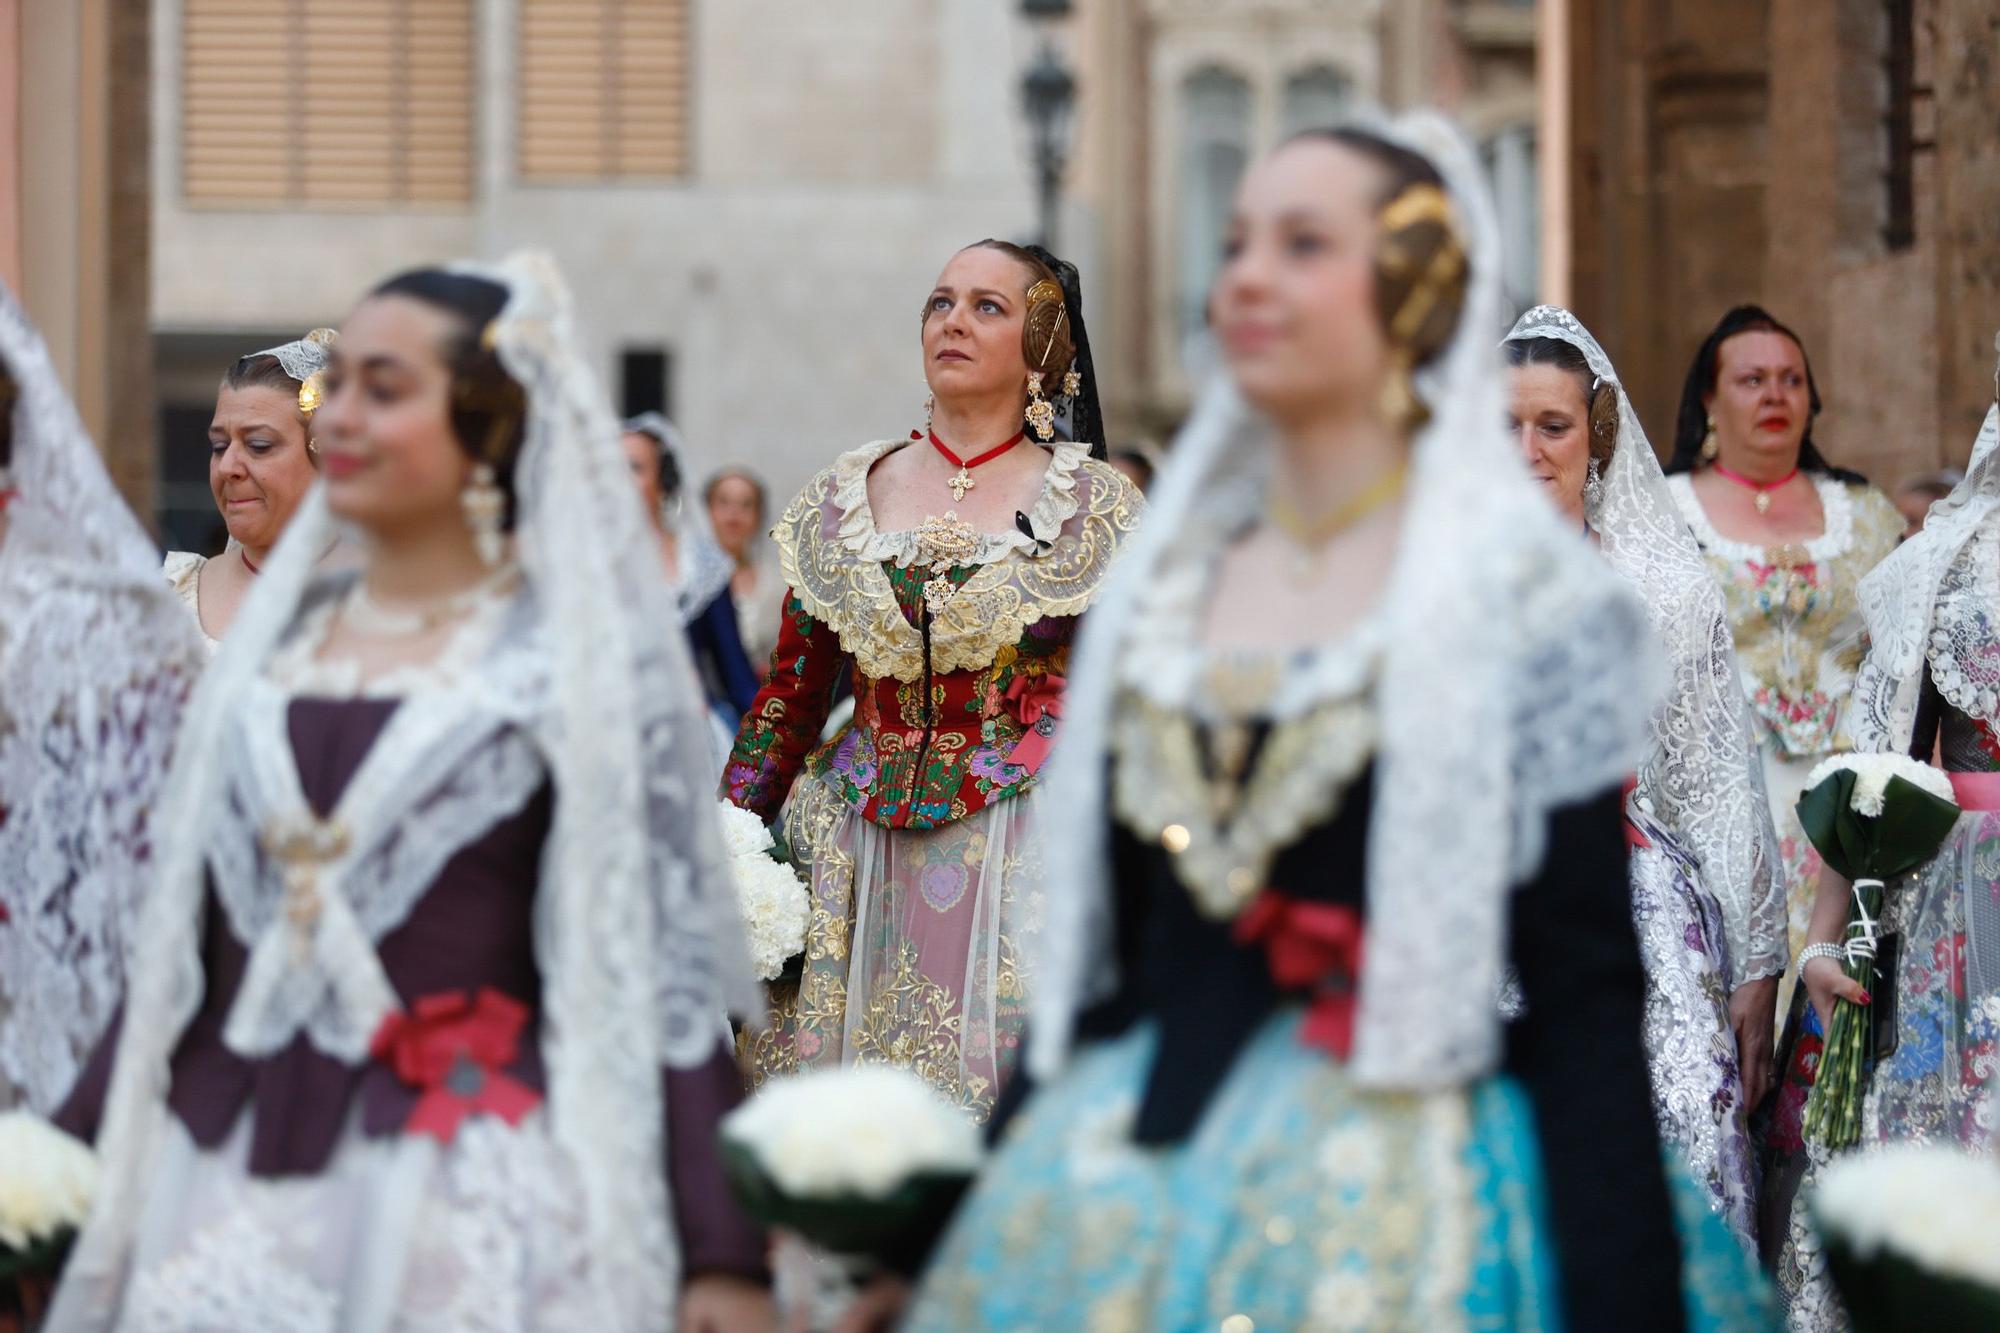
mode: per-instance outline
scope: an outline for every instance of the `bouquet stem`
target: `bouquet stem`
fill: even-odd
[[[1873,1055],[1873,1024],[1866,1007],[1841,998],[1837,999],[1804,1115],[1805,1135],[1830,1150],[1848,1149],[1859,1142],[1867,1082]],[[1885,885],[1879,879],[1857,878],[1853,884],[1854,909],[1847,927],[1845,975],[1867,989],[1874,982],[1878,917]]]

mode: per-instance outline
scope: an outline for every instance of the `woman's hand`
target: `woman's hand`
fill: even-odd
[[[1820,1020],[1822,1034],[1830,1034],[1835,999],[1845,999],[1864,1006],[1872,1002],[1869,993],[1856,981],[1848,977],[1839,962],[1829,957],[1817,957],[1808,962],[1802,970],[1801,977]]]
[[[1728,1004],[1728,1017],[1737,1041],[1745,1114],[1754,1113],[1774,1084],[1773,1045],[1776,999],[1779,977],[1772,976],[1743,983],[1730,993]]]
[[[678,1326],[685,1333],[768,1333],[776,1327],[775,1308],[769,1291],[761,1285],[742,1278],[718,1274],[708,1274],[692,1278],[685,1286],[681,1299]]]

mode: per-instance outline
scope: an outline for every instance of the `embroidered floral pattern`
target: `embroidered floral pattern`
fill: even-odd
[[[733,802],[773,819],[799,773],[831,779],[867,818],[885,827],[929,830],[1032,788],[1060,713],[1060,687],[1079,613],[1096,593],[1118,542],[1135,526],[1142,501],[1123,478],[1103,465],[1058,450],[1031,527],[1058,533],[1045,549],[1031,540],[984,536],[978,553],[993,563],[954,567],[942,575],[956,590],[943,612],[932,612],[925,592],[935,575],[899,543],[903,534],[878,534],[832,499],[866,494],[835,475],[887,452],[871,445],[817,478],[793,506],[786,569],[794,583],[771,677],[740,733],[724,775],[725,794]],[[843,663],[853,667],[856,703],[853,728],[823,745],[817,734]]]

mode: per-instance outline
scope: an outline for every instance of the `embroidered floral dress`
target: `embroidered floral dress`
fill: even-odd
[[[1934,1141],[1990,1153],[2000,1121],[1991,1083],[2000,1068],[2000,529],[1990,520],[1958,551],[1939,586],[1909,750],[1927,762],[1936,754],[1950,774],[1963,813],[1938,854],[1920,870],[1886,887],[1881,917],[1880,980],[1871,989],[1877,1046],[1864,1107],[1862,1146],[1898,1141]],[[1832,1290],[1802,1202],[1828,1156],[1802,1139],[1802,1119],[1824,1037],[1812,1007],[1795,1003],[1792,1035],[1781,1053],[1783,1078],[1773,1119],[1768,1177],[1774,1205],[1765,1229],[1778,1248],[1777,1276],[1795,1329],[1818,1333],[1850,1327]]]
[[[1025,1009],[1027,944],[1037,928],[1045,851],[1037,835],[1037,777],[1056,727],[1071,642],[1122,541],[1136,527],[1142,503],[1131,484],[1078,443],[1055,444],[1041,491],[1016,532],[957,535],[957,544],[938,549],[929,530],[888,533],[877,530],[866,490],[870,467],[906,441],[883,441],[849,452],[807,484],[772,529],[789,591],[772,673],[743,724],[724,776],[726,798],[771,820],[784,808],[785,838],[810,874],[812,913],[800,980],[775,987],[773,1027],[747,1039],[744,1055],[752,1083],[807,1065],[877,1059],[913,1068],[946,1094],[983,1116],[1013,1062]],[[854,721],[824,744],[819,736],[841,668],[853,672]]]
[[[1820,476],[1813,479],[1824,516],[1823,534],[1808,541],[1766,548],[1724,538],[1710,522],[1686,474],[1669,477],[1673,493],[1723,591],[1752,720],[1763,757],[1765,784],[1785,866],[1792,955],[1803,943],[1821,862],[1799,825],[1794,806],[1812,766],[1844,745],[1839,736],[1842,712],[1864,649],[1856,586],[1895,546],[1905,524],[1891,502],[1875,488]],[[1794,977],[1788,972],[1780,990],[1781,1015]]]

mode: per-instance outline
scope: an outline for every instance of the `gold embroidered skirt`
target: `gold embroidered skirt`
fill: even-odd
[[[772,986],[772,1024],[765,1032],[745,1034],[741,1056],[753,1087],[775,1074],[837,1063],[879,1061],[911,1068],[944,1094],[984,1118],[1018,1054],[1028,998],[1025,958],[1042,914],[1043,856],[1036,828],[1041,791],[1034,788],[931,831],[891,830],[866,820],[824,779],[802,778],[783,819],[786,837],[809,874],[812,909],[800,979]]]

